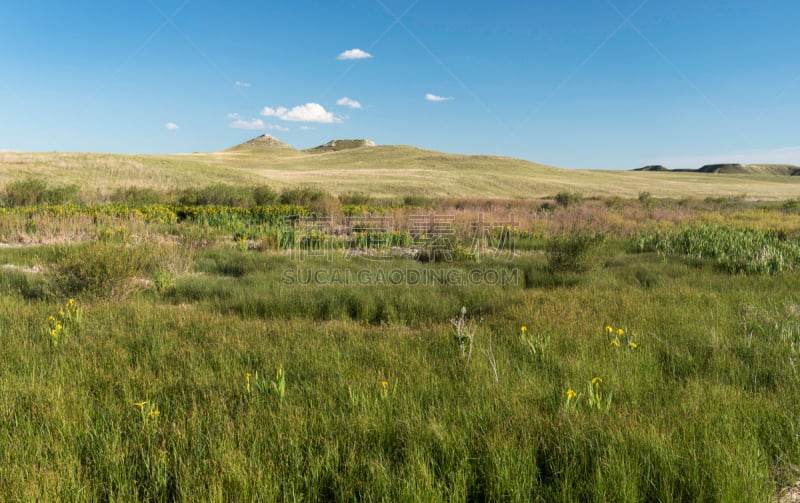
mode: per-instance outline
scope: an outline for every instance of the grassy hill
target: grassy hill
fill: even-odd
[[[167,189],[223,183],[239,185],[268,184],[278,189],[290,186],[314,186],[333,193],[363,192],[378,196],[394,196],[412,194],[449,197],[495,197],[520,198],[549,196],[562,191],[579,192],[586,196],[606,196],[635,197],[644,190],[656,197],[716,197],[745,195],[750,198],[768,200],[792,198],[800,195],[800,177],[776,176],[770,170],[754,173],[715,173],[713,177],[703,173],[604,171],[563,169],[506,157],[448,154],[407,146],[384,146],[349,148],[340,150],[324,149],[296,150],[266,135],[221,152],[165,155],[127,155],[88,153],[36,153],[0,152],[0,185],[29,176],[42,177],[53,183],[76,183],[85,191],[108,192],[120,187],[138,186]]]

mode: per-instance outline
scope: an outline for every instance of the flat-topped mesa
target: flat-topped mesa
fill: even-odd
[[[720,163],[718,164],[708,164],[696,169],[668,169],[660,165],[654,165],[632,170],[645,172],[658,171],[673,173],[725,174],[788,176],[800,176],[800,167],[790,164],[750,164],[728,163]]]
[[[263,134],[233,147],[227,150],[233,151],[238,150],[255,150],[278,149],[292,149],[292,147],[282,142],[270,134]]]
[[[703,173],[724,173],[728,174],[735,173],[748,173],[749,171],[746,167],[738,163],[720,163],[718,164],[708,164],[703,166],[699,168],[698,172]]]
[[[366,147],[372,147],[376,146],[374,141],[367,139],[334,139],[322,145],[307,150],[310,152],[331,152]]]

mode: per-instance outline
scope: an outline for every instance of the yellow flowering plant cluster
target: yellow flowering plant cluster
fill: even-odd
[[[273,390],[275,394],[282,403],[284,399],[286,391],[285,374],[281,363],[276,373],[276,380],[272,384]]]
[[[70,298],[59,310],[56,316],[52,315],[48,317],[46,330],[53,346],[56,347],[65,340],[74,329],[80,326],[82,319],[82,314],[74,299]]]
[[[112,217],[127,220],[139,219],[146,222],[171,224],[178,221],[174,205],[155,204],[139,206],[133,206],[126,203],[116,202],[99,205],[89,205],[72,203],[60,204],[46,204],[16,207],[9,209],[9,213],[27,216],[36,215],[44,215],[55,218],[69,218],[77,216],[88,216],[94,219],[106,217]]]
[[[610,408],[612,399],[612,395],[610,392],[606,397],[602,389],[603,380],[599,377],[595,377],[588,382],[587,395],[587,401],[590,409],[604,410],[608,411]]]
[[[588,382],[586,396],[586,401],[587,405],[590,410],[607,411],[610,409],[612,402],[612,393],[605,394],[602,388],[603,380],[601,377],[594,377]],[[564,410],[568,412],[572,412],[576,410],[579,402],[584,395],[575,391],[571,388],[566,390],[565,395]]]
[[[246,393],[250,398],[253,394],[255,389],[260,395],[265,395],[271,392],[282,402],[284,400],[286,392],[286,387],[285,374],[281,363],[276,373],[276,381],[270,381],[263,375],[259,375],[258,370],[254,373],[249,372],[245,373],[245,385]]]
[[[605,328],[605,333],[609,340],[609,346],[613,349],[618,349],[620,348],[635,351],[639,348],[639,344],[636,339],[637,337],[636,332],[628,331],[622,328],[618,328],[614,329],[612,326],[608,325]]]
[[[139,402],[135,402],[132,404],[140,409],[140,413],[142,420],[145,425],[151,422],[157,421],[160,416],[160,412],[157,406],[153,403],[149,401],[143,401]]]
[[[543,354],[545,349],[549,344],[550,340],[549,336],[545,336],[539,333],[533,334],[529,334],[527,326],[523,325],[520,328],[520,339],[529,349],[533,355],[539,355]]]
[[[565,393],[566,397],[564,405],[564,410],[567,412],[574,412],[581,397],[581,396],[572,389],[568,389]]]

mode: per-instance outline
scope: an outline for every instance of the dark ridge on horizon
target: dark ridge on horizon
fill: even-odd
[[[718,164],[708,164],[696,169],[669,169],[661,165],[651,165],[634,169],[631,171],[652,172],[689,173],[716,174],[734,174],[757,175],[790,176],[800,176],[800,167],[795,165],[787,164],[747,164],[743,165],[738,163],[722,163]]]

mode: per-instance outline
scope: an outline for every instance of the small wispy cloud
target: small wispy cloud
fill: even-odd
[[[358,48],[354,48],[343,52],[337,56],[337,60],[355,60],[372,58],[373,56],[369,53]]]
[[[231,119],[237,119],[241,116],[237,113],[230,113],[226,115],[226,118]]]
[[[173,131],[179,129],[179,125],[173,122],[169,122],[165,124],[165,128],[168,130]]]
[[[249,82],[244,82],[236,81],[235,84],[236,87],[242,87],[247,88],[251,87],[251,83]]]
[[[288,109],[284,107],[279,107],[274,109],[270,107],[265,107],[260,114],[267,117],[276,117],[285,121],[324,123],[338,123],[342,122],[340,118],[334,116],[332,112],[326,111],[322,105],[311,102]]]
[[[351,99],[348,97],[341,97],[336,103],[337,105],[344,106],[355,109],[361,109],[362,107],[359,101]]]
[[[273,124],[267,124],[266,129],[269,130],[275,131],[288,132],[290,128],[282,126]]]
[[[425,96],[425,100],[433,102],[439,102],[450,101],[454,99],[450,97],[444,97],[436,95],[431,93],[427,93]]]
[[[231,128],[239,129],[254,130],[262,130],[266,129],[265,123],[260,119],[254,119],[250,120],[238,119],[230,124]]]
[[[315,129],[311,127],[306,125],[304,125],[299,128],[304,131],[309,131]]]

